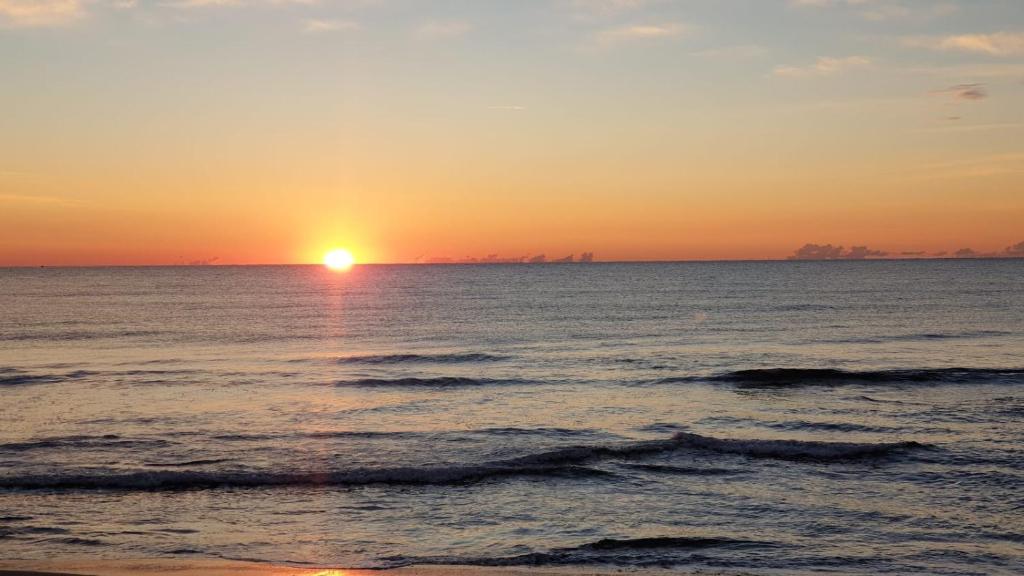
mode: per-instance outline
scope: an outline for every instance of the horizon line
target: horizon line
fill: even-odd
[[[779,258],[725,259],[628,260],[606,260],[586,262],[575,261],[571,262],[488,262],[484,261],[472,262],[374,262],[356,263],[353,267],[366,266],[538,266],[561,265],[644,264],[713,263],[788,263],[811,262],[885,262],[908,261],[960,261],[983,260],[1024,260],[1023,256],[997,255],[960,257],[952,256],[924,257],[829,258],[815,259]],[[323,267],[324,263],[315,262],[311,263],[266,263],[154,264],[30,264],[10,265],[0,264],[0,269],[76,268],[211,268],[250,267]]]

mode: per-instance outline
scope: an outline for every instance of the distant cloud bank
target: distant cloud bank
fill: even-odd
[[[544,254],[522,256],[504,257],[497,254],[490,254],[484,257],[467,257],[459,259],[447,257],[434,257],[418,260],[419,262],[436,264],[441,263],[472,263],[495,264],[513,264],[528,263],[532,264],[551,263],[570,263],[574,262],[589,263],[594,261],[594,252],[583,252],[578,259],[572,254],[563,257],[550,259]]]
[[[883,257],[888,256],[887,252],[869,249],[867,246],[854,246],[847,250],[842,246],[834,246],[830,244],[823,245],[808,243],[795,251],[788,259],[793,260],[861,260],[874,257]]]
[[[840,245],[806,243],[786,259],[791,260],[859,260],[890,257],[890,253],[884,251],[871,249],[866,246],[856,246],[846,249]],[[1024,258],[1024,240],[1016,244],[1006,247],[1002,252],[980,252],[968,247],[957,250],[951,253],[944,251],[934,253],[929,257],[982,258]],[[893,257],[914,258],[925,257],[929,256],[925,251],[902,251]]]

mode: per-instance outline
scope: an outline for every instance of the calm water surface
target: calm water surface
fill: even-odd
[[[1024,261],[627,264],[482,266],[362,266],[340,275],[317,267],[237,267],[77,269],[0,269],[0,559],[221,558],[349,567],[385,567],[421,563],[650,566],[855,573],[1020,574],[1024,562]]]

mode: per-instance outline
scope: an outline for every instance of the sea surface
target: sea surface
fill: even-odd
[[[419,564],[656,567],[750,571],[930,574],[1024,574],[1024,260],[365,266],[340,274],[317,266],[0,269],[0,559],[225,558],[300,565],[379,568]]]

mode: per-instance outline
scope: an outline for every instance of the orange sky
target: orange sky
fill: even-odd
[[[973,250],[995,254],[1024,239],[1024,7],[1016,2],[838,1],[620,2],[615,0],[451,3],[381,2],[333,3],[113,3],[0,1],[0,105],[9,112],[0,117],[0,265],[243,263],[315,263],[331,247],[348,247],[361,262],[413,262],[427,259],[596,253],[598,260],[785,258],[807,242],[866,246],[891,253]]]

